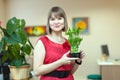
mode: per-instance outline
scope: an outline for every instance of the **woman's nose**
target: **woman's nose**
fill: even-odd
[[[58,19],[55,19],[55,23],[58,23]]]

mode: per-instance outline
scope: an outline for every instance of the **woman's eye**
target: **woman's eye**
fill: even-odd
[[[52,18],[49,20],[53,20],[52,21],[56,19]]]
[[[57,19],[61,20],[63,18],[60,17]]]

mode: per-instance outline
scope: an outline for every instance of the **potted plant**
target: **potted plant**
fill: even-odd
[[[28,37],[24,29],[25,27],[25,20],[23,19],[18,19],[15,17],[11,18],[10,18],[7,23],[6,26],[6,28],[5,29],[0,26],[0,28],[3,32],[3,35],[0,42],[0,53],[4,54],[3,55],[2,60],[3,64],[6,60],[8,60],[11,62],[9,63],[10,67],[9,65],[10,70],[11,78],[17,80],[15,79],[19,80],[22,80],[24,78],[24,79],[27,78],[25,79],[29,78],[29,70],[30,64],[28,64],[25,57],[27,56],[25,55],[30,55],[31,53],[31,51],[33,47],[30,42]],[[22,71],[26,71],[28,72],[22,72],[19,74],[20,71],[18,70],[20,69],[23,68]],[[24,73],[28,73],[27,74],[26,77]],[[21,77],[22,76],[24,77],[21,79],[20,79]],[[18,72],[14,74],[13,72]],[[15,76],[15,78],[12,77]],[[20,75],[17,75],[18,74]]]
[[[79,59],[81,54],[79,53],[82,53],[77,50],[79,50],[79,46],[80,44],[83,39],[84,38],[80,37],[80,33],[81,33],[83,29],[79,27],[76,28],[72,27],[71,29],[70,27],[66,33],[67,36],[68,34],[68,41],[71,47],[70,51],[71,53],[70,52],[71,57],[79,57]]]

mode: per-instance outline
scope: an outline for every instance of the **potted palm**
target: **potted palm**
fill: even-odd
[[[81,33],[83,29],[79,27],[77,28],[72,27],[71,29],[70,27],[66,33],[67,36],[68,34],[68,41],[71,47],[70,51],[71,51],[70,55],[72,56],[70,57],[79,57],[79,59],[81,54],[80,53],[82,52],[79,52],[79,46],[81,42],[83,39],[84,38],[80,37],[80,33]]]
[[[28,64],[25,57],[27,56],[25,55],[30,55],[31,53],[31,51],[33,47],[30,42],[28,37],[24,29],[25,27],[25,20],[23,19],[18,19],[15,17],[11,18],[10,18],[7,23],[6,26],[6,28],[5,29],[0,26],[0,29],[3,31],[3,35],[0,42],[0,53],[4,54],[3,55],[2,60],[3,63],[8,60],[10,61],[9,65],[11,77],[12,79],[17,80],[28,79],[29,77],[29,72],[30,64]],[[27,72],[22,72],[19,70],[25,71]],[[16,73],[14,75],[14,72],[18,72]],[[25,73],[28,75],[23,74]],[[20,75],[19,73],[20,71]],[[21,69],[22,68],[24,69]]]

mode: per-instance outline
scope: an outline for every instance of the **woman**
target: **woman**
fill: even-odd
[[[74,80],[73,75],[73,74],[77,69],[80,63],[81,63],[81,59],[77,58],[71,58],[69,57],[70,49],[70,45],[68,43],[67,39],[64,38],[62,34],[62,32],[63,32],[67,31],[68,27],[66,17],[64,10],[59,7],[52,7],[49,13],[48,18],[47,27],[47,31],[48,35],[42,36],[38,39],[37,43],[34,50],[34,72],[36,76],[41,76],[40,79],[41,80]],[[77,63],[75,63],[75,60],[77,60]],[[82,54],[81,56],[83,57],[84,55]]]

